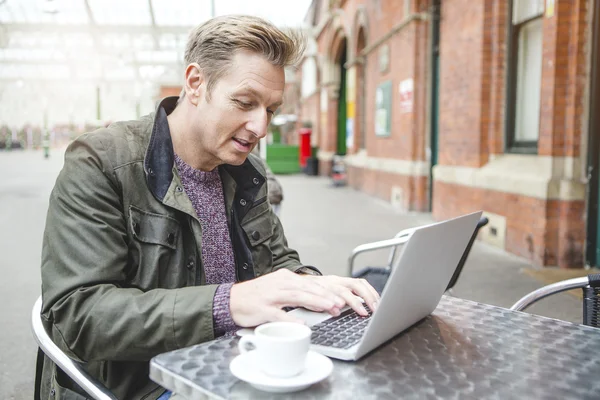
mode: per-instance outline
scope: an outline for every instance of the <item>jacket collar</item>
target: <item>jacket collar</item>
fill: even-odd
[[[174,151],[167,116],[175,109],[178,99],[177,95],[162,99],[156,109],[152,130],[144,161],[144,167],[147,183],[150,190],[156,198],[162,201],[167,193],[173,179]],[[264,177],[247,158],[244,163],[238,166],[224,165],[219,166],[219,170],[222,177],[225,170],[236,183],[236,194],[241,192],[244,197],[256,198],[260,188],[265,181]]]

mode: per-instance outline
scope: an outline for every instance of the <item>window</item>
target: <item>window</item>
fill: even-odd
[[[302,100],[312,95],[317,92],[317,65],[315,60],[313,57],[309,57],[304,60],[302,67],[302,73],[301,92]]]
[[[536,153],[539,133],[542,57],[542,37],[544,4],[544,0],[513,0],[512,5],[508,62],[509,66],[507,93],[507,151],[513,152]]]

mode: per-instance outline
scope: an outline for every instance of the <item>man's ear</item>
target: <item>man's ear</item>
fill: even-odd
[[[194,105],[198,105],[199,99],[205,95],[206,86],[204,74],[197,63],[192,63],[187,66],[185,73],[185,82],[184,89],[186,93],[186,98]]]

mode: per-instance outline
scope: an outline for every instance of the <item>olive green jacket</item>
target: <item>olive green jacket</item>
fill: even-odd
[[[104,384],[120,399],[156,399],[163,390],[148,378],[149,359],[158,354],[213,339],[213,298],[217,285],[206,285],[201,257],[201,225],[174,166],[174,152],[166,116],[175,108],[177,97],[163,99],[155,113],[134,121],[120,122],[80,137],[68,147],[63,168],[51,193],[42,253],[42,320],[53,341],[73,359],[83,362],[90,373]],[[251,155],[241,166],[221,165],[219,170],[223,184],[228,223],[235,256],[237,280],[243,281],[283,268],[296,271],[302,267],[296,252],[288,247],[281,224],[269,206],[264,166],[257,156]],[[75,393],[82,391],[45,357],[41,385],[41,398],[82,398]]]

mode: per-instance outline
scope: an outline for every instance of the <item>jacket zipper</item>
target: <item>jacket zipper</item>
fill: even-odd
[[[234,258],[234,266],[235,272],[236,282],[240,282],[240,280],[238,270],[238,256],[237,256],[234,244],[233,232],[234,216],[234,207],[233,204],[230,213],[230,225],[229,227],[230,239],[232,247],[232,251]]]
[[[253,207],[257,206],[267,201],[267,196],[264,197],[258,200],[253,203]]]
[[[201,264],[202,262],[201,257],[198,257],[197,250],[197,244],[194,236],[194,232],[192,228],[191,215],[186,218],[193,245],[193,254],[194,260],[196,264],[195,267],[196,268],[195,275],[195,286],[201,285]]]

